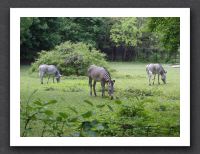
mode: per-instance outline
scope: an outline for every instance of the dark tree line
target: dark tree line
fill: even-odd
[[[106,18],[96,17],[92,18],[86,17],[82,18],[56,17],[22,17],[20,25],[21,27],[20,31],[21,63],[25,62],[29,63],[34,61],[37,56],[37,53],[43,50],[51,50],[56,46],[66,41],[70,41],[75,43],[82,42],[96,48],[102,52],[105,52],[109,60],[120,60],[125,61],[138,60],[145,61],[150,60],[157,61],[162,60],[169,61],[179,56],[180,32],[180,19],[175,17],[161,18],[137,18],[133,17],[121,18]]]

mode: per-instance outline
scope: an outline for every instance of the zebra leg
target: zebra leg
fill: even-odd
[[[105,84],[102,80],[101,82],[102,92],[102,98],[105,94]]]
[[[153,81],[153,86],[154,84],[156,75],[155,73]]]
[[[41,77],[41,84],[43,84],[43,77]]]
[[[93,88],[94,94],[96,97],[96,91],[95,87],[96,85],[96,81],[93,82]]]
[[[41,73],[39,73],[40,81],[41,84],[43,84],[43,77]]]
[[[90,96],[92,96],[92,78],[89,77],[89,81],[90,91]]]
[[[50,76],[49,74],[47,84],[48,84]]]
[[[151,85],[151,81],[152,73],[150,72],[148,72],[149,83],[149,87]]]
[[[158,76],[158,84],[160,84],[159,79],[159,73]]]
[[[39,72],[39,74],[40,80],[42,85],[43,83],[43,78],[44,74],[41,72]]]

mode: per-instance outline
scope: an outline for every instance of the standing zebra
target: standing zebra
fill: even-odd
[[[102,98],[105,94],[105,83],[109,84],[108,85],[108,93],[110,97],[111,95],[111,99],[113,99],[114,87],[115,80],[111,80],[110,74],[109,73],[104,67],[100,67],[93,65],[91,65],[88,69],[89,84],[90,88],[90,95],[92,95],[92,85],[93,87],[94,94],[96,97],[96,92],[95,85],[96,87],[96,82],[101,82],[102,92]],[[94,80],[93,85],[92,84],[92,80]]]
[[[154,76],[153,81],[153,85],[155,80],[156,74],[158,74],[158,84],[160,84],[159,79],[160,74],[161,76],[161,78],[164,84],[166,84],[166,75],[167,71],[165,71],[161,64],[149,64],[146,66],[146,70],[149,80],[149,85],[151,85],[151,80],[152,76]]]
[[[43,83],[43,76],[44,78],[45,74],[48,74],[48,79],[47,84],[48,84],[50,76],[51,74],[53,77],[53,83],[54,81],[54,76],[56,79],[58,83],[60,81],[60,77],[62,76],[56,66],[52,65],[49,65],[43,64],[39,66],[39,75],[41,82],[42,85]]]

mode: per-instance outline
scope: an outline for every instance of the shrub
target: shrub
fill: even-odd
[[[120,110],[119,113],[119,117],[142,117],[146,116],[145,110],[144,108],[144,104],[141,102],[135,102],[134,104],[128,105],[123,105]]]
[[[63,75],[86,75],[87,69],[89,65],[94,64],[100,66],[107,67],[107,64],[105,60],[105,54],[101,53],[97,50],[88,45],[81,42],[77,43],[73,43],[69,41],[67,41],[54,48],[53,50],[49,51],[41,51],[38,56],[38,58],[32,65],[31,70],[33,71],[37,71],[40,64],[52,64],[57,66]]]

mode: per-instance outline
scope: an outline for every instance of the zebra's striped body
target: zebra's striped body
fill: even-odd
[[[156,74],[158,74],[158,84],[160,84],[159,79],[160,74],[161,76],[161,78],[164,84],[166,84],[166,73],[167,73],[164,69],[161,64],[149,64],[146,66],[146,70],[149,80],[149,85],[151,85],[151,80],[152,76],[154,76],[153,81],[153,85],[155,80]]]
[[[105,83],[108,83],[108,93],[111,97],[111,99],[113,98],[114,88],[114,84],[115,80],[111,80],[111,77],[109,73],[105,68],[96,66],[95,65],[91,65],[88,69],[88,73],[90,89],[90,95],[92,95],[92,86],[93,88],[94,94],[96,97],[96,92],[95,85],[96,87],[96,82],[101,82],[102,92],[102,98],[105,94]],[[93,84],[92,85],[92,80],[94,80]]]
[[[61,75],[59,71],[56,66],[52,65],[49,65],[43,64],[39,66],[39,76],[41,80],[41,84],[43,84],[43,78],[45,75],[46,73],[48,76],[48,78],[47,85],[50,77],[51,74],[53,77],[53,83],[54,81],[54,76],[56,79],[58,83],[60,80]]]

